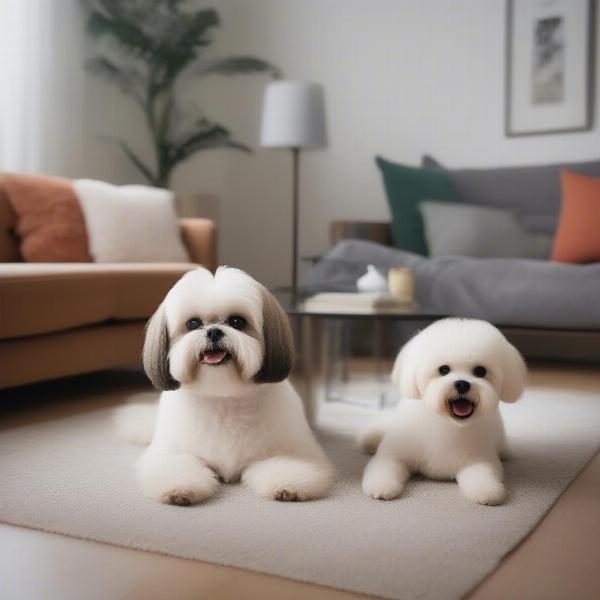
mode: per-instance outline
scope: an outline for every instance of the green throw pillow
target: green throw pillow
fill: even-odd
[[[382,173],[387,197],[392,215],[392,237],[394,245],[400,249],[427,256],[428,252],[424,231],[423,221],[419,209],[420,202],[426,200],[432,200],[444,202],[459,202],[459,197],[447,172],[434,169],[411,167],[389,162],[377,155],[376,162]]]

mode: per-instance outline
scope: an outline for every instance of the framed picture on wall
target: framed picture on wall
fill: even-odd
[[[593,61],[594,33],[594,0],[507,0],[506,77],[506,107],[505,124],[507,136],[517,136],[582,131],[592,128]]]

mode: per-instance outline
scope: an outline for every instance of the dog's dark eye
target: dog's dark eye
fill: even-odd
[[[487,372],[486,368],[482,366],[476,366],[473,370],[473,375],[477,377],[482,378],[486,376]]]
[[[440,375],[444,376],[450,373],[451,370],[449,366],[447,365],[443,365],[439,367],[438,371]]]
[[[240,330],[244,329],[247,323],[246,319],[242,317],[237,315],[232,315],[227,320],[228,325],[235,329]]]
[[[190,318],[186,323],[186,328],[190,331],[195,330],[201,327],[202,327],[202,322],[200,319],[194,318]]]

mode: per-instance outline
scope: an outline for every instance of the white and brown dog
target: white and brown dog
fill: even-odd
[[[523,394],[526,375],[525,363],[519,353],[493,325],[484,321],[465,319],[443,319],[432,324],[409,341],[398,355],[392,373],[392,381],[399,387],[402,398],[392,418],[375,423],[364,432],[359,441],[364,451],[375,454],[365,469],[362,483],[364,492],[373,498],[386,500],[398,497],[411,473],[418,473],[434,479],[456,479],[464,497],[481,504],[500,504],[505,496],[500,459],[507,455],[505,432],[499,409],[499,400],[514,402]]]
[[[314,499],[326,494],[332,482],[333,470],[309,428],[300,399],[287,379],[293,361],[293,339],[287,316],[276,300],[265,287],[238,269],[220,267],[214,275],[202,267],[184,275],[169,292],[149,323],[144,348],[144,367],[152,383],[162,392],[157,417],[154,408],[132,405],[121,410],[116,420],[122,433],[133,442],[150,443],[136,465],[137,476],[144,495],[161,502],[182,505],[198,503],[214,494],[221,480],[227,483],[241,481],[262,497],[281,501]]]

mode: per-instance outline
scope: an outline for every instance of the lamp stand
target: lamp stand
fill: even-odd
[[[293,230],[292,233],[292,268],[291,273],[292,295],[295,301],[298,290],[298,230],[299,208],[299,167],[300,149],[297,147],[292,147],[293,174],[292,223]]]

